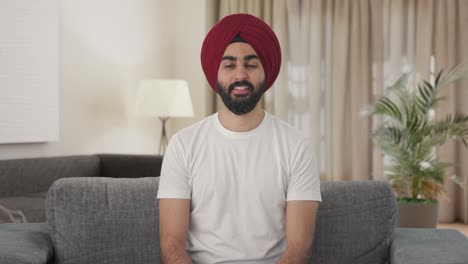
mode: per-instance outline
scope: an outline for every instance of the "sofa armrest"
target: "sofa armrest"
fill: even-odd
[[[48,264],[53,263],[54,253],[54,249],[49,235],[47,223],[12,224],[6,223],[4,224],[0,224],[0,263],[5,264]]]
[[[437,229],[415,228],[396,228],[390,250],[390,256],[391,264],[430,264],[434,263],[455,264],[459,264],[468,263],[468,238],[458,231],[453,229]]]
[[[114,154],[98,154],[100,161],[100,176],[110,177],[117,178],[129,178],[152,177],[160,176],[161,167],[163,158],[163,156],[154,155]]]

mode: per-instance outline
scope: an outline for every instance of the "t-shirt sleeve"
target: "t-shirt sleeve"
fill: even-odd
[[[317,165],[315,158],[313,145],[307,141],[303,141],[298,147],[293,156],[292,161],[292,169],[288,184],[287,193],[287,201],[300,200],[304,200],[321,201],[320,182]]]
[[[179,138],[178,138],[176,133],[170,141],[166,150],[163,160],[157,196],[158,199],[165,198],[191,199],[191,190],[189,182],[189,172],[185,158],[185,153]]]

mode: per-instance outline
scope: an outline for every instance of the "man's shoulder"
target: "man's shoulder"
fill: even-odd
[[[204,130],[209,129],[212,124],[212,119],[215,115],[211,115],[209,116],[204,118],[191,125],[180,130],[173,135],[173,137],[179,140],[187,140],[197,136],[198,135],[204,132]]]
[[[272,130],[279,134],[279,136],[284,137],[288,139],[288,141],[294,141],[301,142],[308,141],[308,137],[301,131],[287,122],[271,114],[269,114],[271,121],[272,126]]]

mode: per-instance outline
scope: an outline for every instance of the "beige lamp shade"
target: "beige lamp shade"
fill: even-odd
[[[192,103],[190,95],[187,81],[183,80],[141,80],[139,86],[136,103],[136,113],[139,115],[143,115],[163,117],[190,117],[194,116]]]

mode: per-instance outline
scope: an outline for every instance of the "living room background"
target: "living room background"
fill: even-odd
[[[139,80],[153,78],[179,78],[189,81],[195,116],[189,119],[172,119],[168,124],[169,135],[213,113],[215,108],[213,92],[208,88],[201,69],[199,60],[201,43],[207,31],[219,17],[218,3],[224,2],[230,7],[235,7],[239,2],[250,3],[241,5],[247,8],[261,1],[226,1],[204,0],[199,1],[181,0],[123,0],[116,2],[108,0],[94,1],[89,0],[77,1],[56,0],[59,7],[60,82],[59,87],[60,138],[58,142],[27,144],[0,144],[0,159],[14,158],[101,153],[127,153],[154,154],[158,148],[160,125],[157,119],[137,117],[134,113],[135,96]],[[436,1],[437,7],[429,1],[408,1],[413,9],[403,6],[404,1],[381,1],[395,6],[390,10],[415,10],[417,2],[417,10],[427,10],[426,14],[438,13],[434,22],[431,16],[414,16],[424,21],[418,24],[427,30],[426,25],[438,26],[432,32],[437,33],[432,37],[423,37],[434,42],[438,60],[450,64],[454,64],[455,48],[466,51],[460,43],[465,43],[466,34],[452,34],[455,27],[446,27],[445,17],[449,23],[466,24],[466,17],[462,17],[457,23],[452,15],[442,16],[446,11],[457,10],[450,2]],[[285,108],[281,103],[288,99],[285,91],[276,88],[273,101],[271,93],[266,95],[265,105],[267,110],[284,118],[291,108]],[[452,198],[463,196],[465,204],[444,206],[447,210],[447,220],[462,219],[466,222],[468,213],[467,192],[451,191]],[[357,163],[341,156],[342,144],[335,140],[329,140],[335,146],[334,150],[345,166],[337,166],[338,162],[328,166],[334,170],[343,169],[328,175],[343,177],[350,164],[355,168]],[[347,5],[354,7],[354,14],[359,14],[359,2],[338,1],[342,14],[351,14]],[[450,94],[452,102],[459,101],[461,110],[466,109],[460,98],[466,98],[466,91],[460,90],[459,95]],[[419,49],[413,55],[423,54],[428,47],[410,42]],[[364,151],[354,151],[352,157],[362,159]],[[461,161],[467,155],[465,149],[457,150]],[[358,175],[369,178],[366,174],[352,172],[347,175]],[[452,36],[462,36],[455,42],[445,34]],[[356,77],[352,84],[359,87],[361,83]],[[348,83],[340,82],[335,88],[343,88]],[[320,139],[321,134],[316,131],[311,137]],[[375,6],[379,1],[361,1]],[[349,130],[343,129],[333,129],[334,133]],[[357,24],[363,16],[349,16],[360,18],[354,20]],[[451,147],[449,155],[454,155],[455,148]],[[353,111],[360,107],[360,103],[354,105]],[[462,171],[468,170],[464,163]],[[367,163],[361,168],[370,168]],[[275,0],[275,4],[286,1]],[[424,56],[424,60],[429,60],[429,56]]]
[[[188,80],[194,107],[195,117],[190,119],[171,119],[168,124],[169,134],[198,120],[212,112],[209,93],[199,62],[199,53],[204,34],[215,21],[208,21],[217,7],[214,0],[191,1],[187,0],[168,1],[164,0],[122,0],[117,2],[108,0],[93,1],[89,0],[77,1],[56,0],[59,10],[59,115],[60,124],[59,141],[55,142],[11,144],[0,144],[0,159],[46,156],[69,155],[99,153],[128,153],[153,154],[158,151],[160,124],[159,119],[143,118],[135,115],[135,98],[139,80],[144,79],[158,79],[179,78]]]

